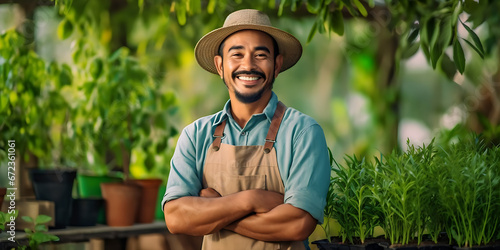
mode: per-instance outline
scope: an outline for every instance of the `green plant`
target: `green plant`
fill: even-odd
[[[80,89],[84,96],[83,100],[76,113],[80,129],[80,135],[87,142],[85,150],[92,155],[91,160],[86,163],[98,174],[103,174],[107,170],[107,166],[123,168],[126,174],[131,164],[144,166],[148,172],[168,165],[169,160],[163,157],[169,148],[168,139],[178,134],[169,118],[175,110],[176,98],[175,93],[161,88],[157,82],[153,80],[146,69],[135,57],[131,56],[128,48],[122,47],[106,58],[97,57],[88,62],[88,68],[97,67],[92,75],[85,75],[87,72],[80,72],[80,76],[86,81]]]
[[[447,221],[446,230],[449,236],[460,246],[470,247],[474,245],[486,244],[493,240],[499,232],[498,226],[500,222],[500,217],[497,212],[500,208],[500,173],[498,165],[500,159],[499,146],[488,148],[479,136],[469,139],[464,139],[458,143],[442,148],[439,152],[438,162],[443,172],[438,181],[439,185],[439,200],[444,209]]]
[[[382,216],[379,206],[378,201],[374,199],[371,188],[374,184],[372,175],[374,170],[373,163],[364,158],[360,160],[355,156],[347,156],[345,159],[347,166],[344,166],[335,161],[335,167],[333,167],[334,176],[332,180],[333,189],[337,193],[334,198],[335,205],[333,214],[341,226],[340,235],[342,238],[342,242],[356,243],[354,237],[358,237],[362,245],[366,238],[373,236],[374,227],[380,224]]]
[[[59,237],[56,236],[49,233],[47,233],[48,229],[44,224],[52,220],[51,216],[43,215],[39,215],[34,219],[28,216],[22,216],[22,219],[29,223],[33,223],[33,229],[29,228],[25,228],[25,231],[29,240],[29,246],[21,246],[17,248],[23,250],[27,249],[36,250],[40,244],[47,242],[55,241],[59,241]]]
[[[332,234],[331,229],[330,220],[334,218],[335,209],[337,205],[336,202],[337,198],[337,194],[334,189],[334,179],[331,175],[330,180],[329,189],[327,193],[326,204],[324,210],[324,214],[325,220],[323,224],[321,226],[323,229],[326,237],[329,241]],[[334,158],[330,148],[328,148],[330,161],[330,165],[333,172],[333,168]]]
[[[425,168],[432,163],[434,156],[432,142],[430,145],[416,148],[407,141],[408,148],[405,152],[395,151],[380,159],[376,159],[375,184],[373,190],[374,196],[380,203],[385,220],[382,227],[389,238],[392,244],[400,243],[407,244],[416,236],[418,245],[421,241],[429,218],[429,207],[431,203],[431,198],[428,194],[429,190],[428,181]]]
[[[19,211],[17,210],[10,210],[13,211],[13,214],[9,213],[6,213],[2,211],[0,211],[0,232],[3,231],[5,231],[5,224],[8,222],[12,221],[12,216],[14,219],[17,218]]]
[[[64,97],[65,91],[71,83],[72,75],[68,65],[60,66],[54,63],[47,63],[35,53],[33,47],[26,43],[22,34],[15,30],[11,29],[0,35],[0,83],[0,131],[0,148],[6,149],[7,139],[15,139],[18,146],[17,151],[26,157],[30,153],[38,158],[40,167],[55,167],[66,166],[75,161],[73,151],[76,142],[72,137],[72,132],[68,131],[71,107]]]

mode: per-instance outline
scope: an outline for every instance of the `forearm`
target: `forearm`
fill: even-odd
[[[189,196],[170,201],[165,204],[164,210],[166,225],[170,232],[175,233],[180,233],[194,235],[206,235],[218,231],[231,223],[246,216],[252,212],[252,208],[246,201],[244,191],[223,197],[211,198]]]
[[[298,241],[306,239],[313,231],[315,229],[317,222],[309,213],[301,209],[295,207],[289,204],[283,204],[266,213],[259,213],[246,217],[231,224],[226,227],[225,228],[245,236],[264,241]]]

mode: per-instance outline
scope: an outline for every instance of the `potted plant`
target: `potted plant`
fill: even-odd
[[[34,190],[38,200],[53,200],[56,204],[56,227],[65,227],[69,216],[69,207],[71,203],[71,191],[75,170],[71,168],[74,156],[68,148],[73,148],[74,141],[72,137],[71,124],[69,124],[72,107],[67,100],[70,96],[66,95],[68,87],[71,83],[71,72],[68,66],[59,66],[54,63],[48,64],[35,53],[32,46],[24,42],[23,36],[15,30],[9,30],[0,36],[0,63],[1,72],[0,77],[5,84],[1,86],[2,109],[0,109],[0,116],[6,117],[0,125],[0,134],[16,141],[16,146],[17,157],[22,161],[29,157],[35,157],[39,168],[31,171],[30,175],[34,183]],[[59,187],[49,181],[55,181],[64,187]],[[49,187],[51,192],[43,191],[44,187]],[[59,190],[63,193],[56,194]],[[5,139],[0,144],[6,142]]]
[[[439,156],[436,164],[440,166],[440,170],[434,172],[439,189],[438,200],[443,209],[443,214],[446,221],[445,228],[451,241],[453,239],[458,249],[478,248],[491,243],[500,238],[500,216],[498,212],[500,208],[500,170],[498,166],[500,159],[500,146],[488,148],[480,136],[470,139],[464,139],[458,143],[443,148],[439,152]]]
[[[373,197],[370,187],[374,186],[372,173],[374,168],[372,163],[363,159],[359,160],[356,156],[346,156],[345,161],[347,166],[344,166],[335,161],[330,152],[330,159],[332,166],[332,176],[326,203],[325,212],[326,217],[335,219],[340,225],[339,237],[332,237],[330,242],[326,241],[312,242],[322,249],[382,249],[377,243],[381,240],[373,238],[375,226],[379,225],[382,218],[378,203]],[[325,232],[330,231],[325,228]],[[325,225],[329,226],[328,221]]]
[[[88,165],[104,165],[111,169],[123,170],[123,182],[111,184],[100,183],[100,185],[105,203],[108,208],[113,206],[108,198],[115,197],[127,197],[119,195],[108,196],[111,191],[103,190],[109,188],[120,189],[129,194],[134,192],[129,190],[138,187],[142,193],[141,198],[135,201],[142,209],[132,217],[139,215],[138,223],[150,223],[154,218],[159,186],[164,183],[164,179],[155,177],[151,180],[145,180],[143,175],[136,175],[140,180],[133,179],[131,173],[131,163],[144,166],[150,173],[159,166],[165,166],[168,161],[164,157],[168,150],[168,140],[177,133],[169,119],[169,113],[173,111],[176,96],[171,93],[159,91],[147,72],[134,57],[130,56],[128,48],[120,48],[107,58],[96,58],[90,61],[89,67],[93,65],[98,65],[99,70],[91,70],[92,74],[83,89],[86,97],[86,103],[79,113],[91,122],[82,125],[82,132],[89,141],[87,148],[93,162],[88,162]],[[134,152],[142,152],[145,156],[141,163],[134,158]]]
[[[422,246],[424,239],[424,233],[428,226],[429,219],[434,210],[439,210],[435,207],[431,207],[434,192],[430,189],[433,180],[429,178],[434,159],[435,152],[432,141],[428,146],[414,147],[408,140],[406,152],[395,151],[377,160],[377,172],[375,180],[375,185],[373,189],[374,196],[380,203],[385,219],[382,225],[383,229],[390,241],[383,247],[394,249],[416,249]]]
[[[345,167],[332,159],[332,176],[325,209],[325,217],[337,220],[340,226],[339,237],[313,242],[321,249],[367,249],[367,245],[355,245],[366,241],[366,236],[372,236],[374,226],[381,226],[388,241],[378,242],[378,247],[389,249],[466,249],[497,249],[500,236],[500,215],[494,211],[500,211],[500,169],[497,164],[500,160],[500,147],[485,143],[478,135],[472,138],[460,137],[461,141],[451,144],[432,141],[428,146],[414,147],[408,142],[406,151],[394,151],[375,159],[374,163],[352,156],[346,156]],[[327,236],[331,235],[326,226]]]

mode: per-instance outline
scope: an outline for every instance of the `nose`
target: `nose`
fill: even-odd
[[[244,70],[250,71],[251,70],[255,70],[256,68],[255,58],[254,57],[250,55],[246,55],[243,59],[241,65],[241,69]]]

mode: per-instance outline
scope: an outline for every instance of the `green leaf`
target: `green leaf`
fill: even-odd
[[[428,29],[428,31],[432,31],[432,34],[428,34],[430,35],[430,39],[429,44],[431,51],[434,48],[441,34],[440,33],[440,27],[441,20],[437,19],[434,23],[434,27],[432,29]]]
[[[467,30],[473,41],[476,46],[477,50],[476,49],[474,50],[479,51],[479,53],[482,59],[484,56],[484,50],[481,42],[479,38],[475,32],[473,30],[460,20],[460,21],[465,29]]]
[[[439,59],[443,53],[439,46],[435,45],[434,47],[431,47],[430,56],[431,60],[431,64],[434,70],[435,68],[436,70],[437,63]]]
[[[213,14],[213,13],[215,9],[216,4],[216,0],[210,0],[207,6],[207,11],[209,14]]]
[[[46,242],[55,241],[59,241],[59,239],[57,236],[40,232],[36,232],[31,236],[31,240],[39,244]]]
[[[307,10],[311,13],[313,14],[317,14],[319,11],[321,7],[321,1],[319,0],[308,0],[306,3]]]
[[[457,1],[457,5],[459,6],[456,6],[453,12],[453,14],[451,18],[452,22],[455,23],[458,18],[459,14],[462,13],[463,7],[461,3],[461,1]]]
[[[45,215],[40,215],[36,218],[35,223],[38,224],[46,223],[48,222],[52,220],[53,219],[49,216]]]
[[[406,59],[410,58],[417,53],[420,47],[420,43],[418,42],[416,42],[412,44],[403,52],[402,57],[402,59]]]
[[[73,25],[70,20],[66,19],[63,19],[59,24],[57,30],[57,34],[60,39],[67,39],[73,32]]]
[[[332,13],[330,15],[330,19],[329,17],[330,23],[330,28],[336,33],[341,36],[344,34],[344,22],[343,17],[341,11],[337,9]]]
[[[285,3],[286,3],[286,0],[281,0],[279,7],[278,14],[278,16],[282,16],[283,11]]]
[[[180,25],[182,26],[186,24],[187,19],[186,14],[186,6],[183,4],[176,4],[175,8],[176,12],[177,19],[179,24]]]
[[[453,80],[454,77],[456,73],[457,69],[454,62],[452,61],[446,53],[444,53],[441,60],[441,68],[445,74],[448,78],[448,79]]]
[[[464,11],[470,14],[475,11],[478,7],[479,5],[476,1],[472,0],[465,0],[464,7]]]
[[[363,5],[359,0],[353,0],[354,3],[358,9],[361,14],[365,17],[367,17],[368,14],[366,9]]]
[[[424,44],[428,46],[430,43],[430,41],[434,32],[435,23],[435,19],[433,18],[430,19],[422,21],[421,26],[421,30],[420,35],[422,44]]]
[[[274,9],[275,7],[275,0],[268,0],[268,6],[270,9]]]
[[[39,224],[35,226],[35,231],[40,232],[46,232],[48,231],[47,227],[43,224]]]
[[[413,30],[409,35],[407,40],[408,44],[409,44],[413,43],[418,36],[418,35],[420,31],[420,30],[421,29],[417,28]]]
[[[317,30],[317,22],[315,22],[310,31],[307,39],[307,43],[311,42]]]
[[[463,49],[458,39],[454,41],[453,48],[453,59],[456,66],[461,75],[462,73],[463,75],[465,68],[465,58]]]
[[[25,221],[29,223],[33,223],[33,219],[31,217],[27,216],[22,216],[21,218]]]
[[[478,55],[483,59],[484,59],[484,56],[478,48],[474,46],[471,42],[463,38],[462,38],[471,48],[475,50]]]

